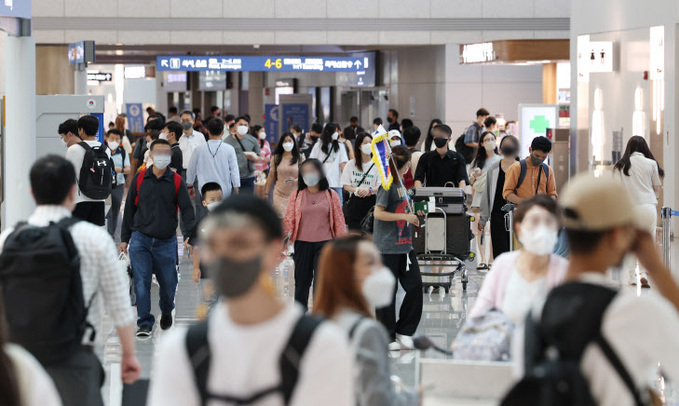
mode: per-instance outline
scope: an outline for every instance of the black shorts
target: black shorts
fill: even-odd
[[[79,219],[89,222],[98,226],[105,226],[105,202],[101,201],[102,202],[81,202],[76,204],[75,208],[73,212],[73,216]]]

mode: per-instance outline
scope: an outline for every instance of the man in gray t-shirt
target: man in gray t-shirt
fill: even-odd
[[[260,147],[257,139],[249,134],[249,123],[245,117],[241,116],[236,119],[235,125],[237,126],[237,130],[235,134],[226,138],[225,142],[235,148],[241,180],[240,193],[254,193],[255,173],[255,162],[259,159],[260,153]]]

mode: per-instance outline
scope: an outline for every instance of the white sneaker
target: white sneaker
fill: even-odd
[[[401,344],[400,344],[396,341],[392,341],[388,346],[388,350],[391,351],[400,351],[401,349]]]
[[[414,343],[411,336],[396,334],[396,338],[397,342],[399,342],[402,348],[403,349],[412,350],[414,347]]]

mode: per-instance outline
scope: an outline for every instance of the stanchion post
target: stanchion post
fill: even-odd
[[[667,207],[663,207],[661,210],[662,228],[662,242],[663,258],[664,264],[668,267],[670,267],[670,254],[671,232],[671,218],[672,212],[671,208]]]

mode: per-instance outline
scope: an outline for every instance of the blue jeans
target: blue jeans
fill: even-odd
[[[341,207],[343,204],[343,189],[342,187],[336,188],[332,187],[334,188],[330,188],[333,190],[337,193],[340,201],[340,202]]]
[[[130,239],[128,250],[132,266],[136,297],[138,320],[136,324],[140,327],[144,325],[153,327],[155,319],[151,312],[150,293],[153,273],[155,273],[159,286],[159,306],[163,315],[170,315],[174,307],[174,301],[178,280],[176,267],[177,261],[177,240],[174,236],[168,239],[156,239],[139,232],[133,232]]]
[[[255,190],[255,183],[256,177],[251,177],[249,178],[241,178],[240,182],[241,184],[239,191],[239,193],[244,194],[254,194]]]

